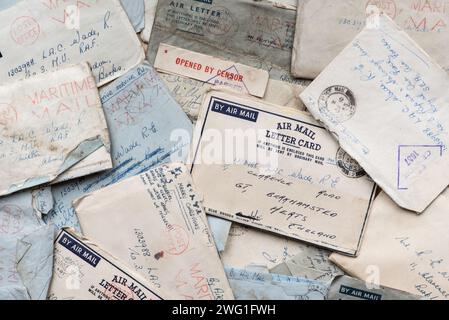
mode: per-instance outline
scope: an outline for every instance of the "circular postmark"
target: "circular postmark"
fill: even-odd
[[[0,233],[11,235],[15,235],[19,233],[23,230],[24,224],[24,213],[22,209],[15,205],[8,204],[0,207]]]
[[[230,11],[226,8],[221,6],[211,8],[211,16],[208,18],[207,23],[206,30],[210,33],[214,35],[219,36],[225,35],[232,31],[234,27],[237,30],[237,22],[232,15]]]
[[[375,6],[382,12],[388,15],[390,18],[395,19],[397,14],[397,7],[395,1],[391,0],[369,0],[366,5],[366,9],[370,6]]]
[[[354,114],[356,110],[356,101],[354,95],[351,90],[344,86],[338,85],[333,86],[329,87],[323,91],[318,100],[319,112],[333,122],[341,123],[351,119]]]
[[[336,155],[336,162],[339,168],[340,168],[344,175],[350,178],[358,178],[362,177],[366,175],[366,173],[356,160],[355,160],[347,153],[341,148],[339,148]]]
[[[16,19],[11,25],[10,33],[13,40],[18,44],[24,46],[33,44],[38,38],[40,34],[40,26],[37,21],[33,18],[29,16],[23,16]]]
[[[185,229],[179,226],[173,224],[172,229],[168,230],[168,237],[169,243],[168,247],[167,252],[172,255],[180,255],[185,252],[188,248],[189,244],[189,236]]]
[[[4,103],[0,103],[0,125],[7,126],[11,124],[12,124],[18,120],[18,115],[16,109],[12,105]]]
[[[103,292],[103,293],[107,300],[118,300],[122,301],[127,300],[135,300],[134,292],[127,286],[123,284],[119,283],[109,282],[108,286]]]

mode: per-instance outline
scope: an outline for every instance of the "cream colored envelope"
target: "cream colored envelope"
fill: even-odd
[[[446,72],[438,65],[403,31],[396,26],[388,16],[380,15],[379,28],[365,28],[300,96],[310,112],[326,126],[338,139],[343,149],[354,158],[389,196],[403,208],[420,213],[449,185],[448,155],[447,151],[449,122],[449,78]]]
[[[195,183],[204,195],[204,203],[208,213],[229,220],[278,234],[351,255],[356,255],[358,250],[368,216],[370,200],[355,197],[350,194],[335,190],[322,188],[291,178],[263,173],[257,169],[248,168],[242,165],[223,166],[205,165],[196,165],[194,173],[194,179]]]
[[[231,266],[242,269],[255,266],[260,266],[270,270],[270,273],[302,277],[309,279],[323,281],[330,281],[337,275],[342,274],[341,270],[328,260],[330,252],[313,246],[284,237],[265,232],[234,223],[229,234],[229,237],[226,248],[221,254],[223,264],[227,267]]]
[[[120,261],[88,240],[79,236],[70,229],[62,229],[55,242],[53,276],[49,290],[48,299],[53,300],[154,300],[169,299],[171,296],[143,278],[127,267]]]
[[[64,68],[58,71],[5,85],[0,87],[0,165],[5,169],[0,180],[0,195],[6,195],[21,190],[68,177],[77,177],[112,167],[109,151],[110,146],[109,135],[97,88],[88,65],[86,63]]]
[[[449,193],[447,189],[421,216],[413,215],[398,207],[385,193],[381,193],[375,200],[365,237],[359,257],[355,259],[346,257],[336,254],[331,255],[331,260],[351,275],[366,281],[409,292],[430,299],[449,299],[449,255],[447,250],[449,221],[447,214],[447,209],[449,205]]]
[[[233,296],[209,230],[201,202],[194,190],[187,168],[183,165],[172,164],[162,166],[93,193],[76,201],[74,205],[84,234],[94,240],[104,248],[132,267],[139,273],[166,292],[171,292],[176,299],[232,299]]]
[[[200,117],[195,130],[192,157],[192,175],[199,192],[203,195],[206,212],[212,215],[297,239],[306,241],[353,255],[357,253],[375,187],[362,170],[338,145],[329,133],[308,115],[299,111],[286,109],[257,100],[220,91],[211,91],[205,98]]]
[[[367,19],[374,11],[372,6],[378,7],[380,12],[385,12],[436,60],[444,69],[449,70],[449,60],[447,54],[448,49],[446,44],[449,36],[448,24],[449,20],[448,16],[449,8],[444,1],[388,0],[299,0],[299,5],[292,62],[292,73],[297,77],[313,79],[326,67],[365,26]]]
[[[70,0],[64,1],[43,1],[25,0],[8,9],[0,12],[0,37],[2,45],[0,61],[3,69],[0,73],[0,84],[29,77],[56,69],[66,64],[74,64],[85,61],[89,62],[98,86],[103,85],[126,73],[130,69],[144,60],[144,51],[127,16],[118,0],[104,1],[89,0],[81,1]]]
[[[291,2],[291,0],[273,1],[233,0],[218,0],[208,1],[186,0],[182,2],[167,0],[159,0],[147,56],[149,62],[154,63],[160,43],[164,43],[181,48],[226,60],[240,63],[244,65],[268,71],[272,80],[279,80],[292,87],[303,84],[303,81],[292,78],[290,73],[291,57],[295,27],[296,11],[291,5],[279,5],[272,2]]]
[[[220,254],[223,264],[228,267],[234,267],[242,269],[252,266],[262,266],[269,270],[274,267],[289,260],[301,252],[307,245],[298,241],[266,232],[253,228],[248,227],[237,223],[233,223],[229,235],[225,250]]]
[[[338,276],[344,275],[344,272],[333,263],[329,259],[331,252],[319,249],[312,246],[304,246],[300,253],[289,260],[270,269],[270,273],[302,277],[327,283],[330,283]]]

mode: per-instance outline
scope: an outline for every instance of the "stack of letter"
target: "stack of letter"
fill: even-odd
[[[121,0],[99,1],[8,0],[0,2],[0,299],[38,300],[449,300],[449,218],[445,218],[449,195],[449,106],[448,9],[442,0],[394,0]]]

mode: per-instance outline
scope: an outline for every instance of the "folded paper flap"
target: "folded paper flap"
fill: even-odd
[[[43,226],[31,234],[28,235],[18,241],[17,252],[18,261],[17,262],[17,267],[18,273],[32,300],[45,300],[46,298],[52,275],[53,257],[53,243],[55,228],[52,226]]]

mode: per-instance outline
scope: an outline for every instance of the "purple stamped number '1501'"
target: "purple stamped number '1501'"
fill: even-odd
[[[400,145],[398,148],[398,167],[397,186],[398,190],[408,190],[407,186],[407,180],[412,176],[419,175],[427,169],[427,165],[438,157],[442,157],[443,153],[443,146],[437,145]]]

